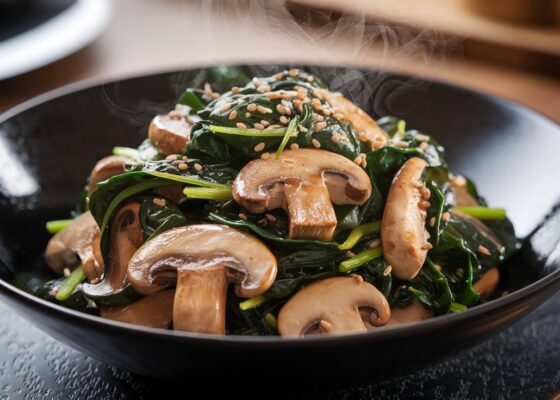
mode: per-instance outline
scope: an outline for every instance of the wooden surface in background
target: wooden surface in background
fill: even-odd
[[[212,1],[203,3],[191,1],[159,0],[116,0],[114,18],[109,28],[96,42],[68,58],[24,75],[0,82],[0,112],[48,90],[84,79],[109,80],[129,76],[207,64],[231,62],[288,62],[344,64],[387,69],[451,82],[518,101],[530,106],[560,122],[560,79],[489,63],[466,60],[459,56],[444,56],[431,53],[429,43],[416,46],[416,37],[408,38],[405,44],[392,48],[384,47],[377,43],[370,43],[368,35],[377,30],[384,34],[391,33],[391,27],[361,26],[363,19],[357,18],[345,26],[336,25],[337,35],[329,34],[327,30],[313,32],[302,28],[283,9],[264,9],[258,6],[248,9],[239,9],[227,2]]]

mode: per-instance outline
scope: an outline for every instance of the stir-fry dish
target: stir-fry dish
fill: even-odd
[[[154,117],[147,128],[147,138],[137,149],[117,147],[93,167],[73,219],[48,222],[47,227],[53,234],[45,251],[46,263],[57,277],[34,289],[35,294],[59,304],[110,319],[150,327],[211,334],[297,336],[368,331],[465,310],[497,295],[500,278],[499,267],[518,247],[514,230],[503,209],[488,207],[470,180],[449,171],[443,148],[429,135],[410,128],[404,120],[388,116],[376,120],[340,93],[332,91],[316,76],[299,69],[281,71],[272,76],[249,78],[237,67],[210,68],[207,83],[183,92],[174,110]]]

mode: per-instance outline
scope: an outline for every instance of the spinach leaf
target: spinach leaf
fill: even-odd
[[[141,205],[139,215],[145,241],[149,240],[158,235],[174,227],[183,226],[187,224],[187,220],[178,207],[170,201],[166,201],[164,205],[159,205],[154,203],[155,197],[146,197],[141,200]]]

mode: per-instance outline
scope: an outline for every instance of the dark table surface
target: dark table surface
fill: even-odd
[[[344,399],[513,399],[551,399],[560,389],[560,293],[526,318],[507,330],[485,342],[446,361],[412,374],[369,385],[322,393],[313,392],[279,393],[276,385],[271,381],[271,391],[264,398],[317,399],[321,398]],[[169,392],[169,384],[147,379],[99,362],[47,336],[0,302],[0,399],[142,399],[161,398],[162,392]],[[199,396],[189,396],[183,398],[199,398]]]

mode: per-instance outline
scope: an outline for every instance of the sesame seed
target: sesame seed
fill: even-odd
[[[268,160],[270,157],[270,153],[266,152],[262,154],[261,155],[261,159],[266,160]]]
[[[188,170],[189,167],[188,166],[186,163],[181,163],[178,165],[178,169],[182,171]]]
[[[444,222],[449,220],[450,216],[451,216],[449,212],[443,212],[442,215],[442,219]]]
[[[162,207],[166,205],[166,203],[165,199],[161,198],[153,198],[152,202],[156,205]]]
[[[253,103],[247,105],[247,110],[251,112],[253,112],[257,110],[257,105]]]
[[[314,77],[313,75],[309,75],[307,78],[308,83],[309,82],[313,82],[314,81]]]
[[[433,248],[431,247],[433,247],[431,243],[427,242],[420,248],[423,250],[429,250]]]
[[[236,124],[236,127],[240,129],[247,129],[247,128],[246,124],[242,123],[240,123],[240,122]]]
[[[235,110],[233,110],[229,115],[228,119],[231,120],[233,120],[237,118],[238,112]]]
[[[314,129],[315,131],[319,131],[324,129],[327,128],[327,123],[323,121],[322,122],[318,122],[315,124],[314,125]]]
[[[263,93],[270,92],[271,88],[270,87],[266,85],[264,85],[260,86],[257,90],[258,92]]]
[[[422,142],[419,147],[422,151],[425,151],[429,146],[430,145],[426,142]]]
[[[467,180],[462,176],[458,176],[453,179],[453,183],[458,186],[464,186],[467,184]]]
[[[273,113],[272,109],[260,105],[258,106],[257,107],[257,111],[261,114],[269,114]]]
[[[430,137],[426,135],[422,134],[418,134],[413,138],[416,139],[417,141],[428,142],[430,139]]]
[[[235,86],[231,88],[231,92],[234,94],[236,94],[240,92],[240,88],[236,86]]]
[[[297,150],[299,149],[299,145],[297,143],[293,143],[290,145],[290,149],[293,150]]]
[[[261,120],[260,122],[264,127],[268,127],[270,124],[269,122],[265,120]]]
[[[482,254],[488,256],[492,255],[488,248],[482,245],[479,245],[478,247],[478,251]]]
[[[346,251],[345,255],[348,257],[351,257],[356,256],[354,255],[356,254],[351,251]]]
[[[321,101],[317,98],[313,98],[311,101],[311,105],[314,107],[317,107],[321,108],[322,106]]]
[[[376,248],[380,246],[381,244],[380,239],[376,239],[371,242],[370,243],[368,246],[370,248]]]
[[[265,147],[265,143],[263,142],[262,142],[258,144],[254,147],[254,151],[256,152],[260,152],[263,151]]]
[[[288,73],[289,76],[291,77],[295,77],[299,75],[300,71],[299,69],[291,69]]]
[[[265,127],[260,123],[256,123],[252,125],[254,126],[254,128],[259,130],[263,130]]]
[[[285,116],[281,115],[283,116],[280,116],[279,120],[282,124],[287,125],[289,123],[289,119]]]
[[[319,122],[324,121],[324,117],[322,115],[315,113],[313,113],[312,118],[312,120],[315,122]]]
[[[240,219],[245,220],[246,222],[247,218],[246,214],[242,213],[239,213],[238,215]]]
[[[391,272],[392,270],[392,266],[390,265],[388,265],[383,272],[384,277],[385,276],[388,276]]]
[[[398,141],[394,143],[394,146],[400,148],[405,148],[409,146],[409,143],[405,141]]]
[[[298,129],[302,132],[307,133],[308,131],[308,129],[302,125],[300,124],[298,124]]]
[[[260,222],[258,223],[264,226],[267,226],[268,224],[268,220],[265,218],[263,218],[257,222]]]
[[[324,107],[321,110],[324,115],[329,116],[333,113],[328,109]]]
[[[168,155],[166,158],[166,160],[177,160],[177,156],[179,155],[173,154],[172,155]]]
[[[281,72],[274,75],[275,80],[276,79],[279,80],[283,80],[285,75],[284,76],[284,72]]]
[[[320,142],[316,139],[315,138],[311,140],[312,144],[315,148],[320,148],[321,146]]]
[[[276,221],[276,217],[274,215],[267,213],[266,212],[265,216],[270,222],[274,222]]]
[[[69,268],[65,268],[64,267],[63,272],[64,277],[69,277],[71,273],[70,269]]]
[[[245,114],[245,118],[247,118],[247,119],[251,117],[251,113],[247,112]]]
[[[434,227],[436,222],[436,217],[434,216],[430,218],[430,222],[429,223],[430,227]]]
[[[223,104],[220,108],[220,112],[225,112],[231,109],[232,106],[231,103],[225,103],[227,104]]]
[[[200,164],[196,163],[194,165],[195,170],[200,172],[203,168]]]
[[[300,114],[303,113],[303,103],[300,99],[296,99],[292,102],[293,104]]]
[[[335,143],[341,142],[340,141],[342,138],[343,137],[339,134],[335,134],[331,136],[331,140]]]
[[[278,124],[275,124],[271,125],[267,128],[272,129],[277,129],[282,128],[282,126]]]
[[[176,167],[183,162],[180,160],[173,160],[171,164]]]
[[[290,107],[291,105],[289,101],[285,100],[281,100],[281,104],[285,106],[286,107]]]
[[[456,273],[459,278],[463,278],[465,276],[465,272],[463,268],[458,268],[456,271]]]

